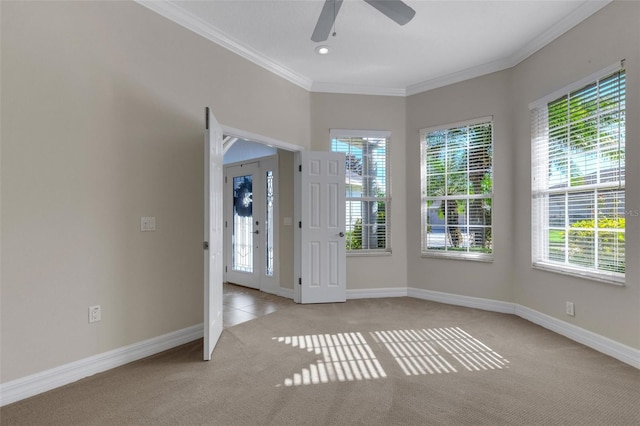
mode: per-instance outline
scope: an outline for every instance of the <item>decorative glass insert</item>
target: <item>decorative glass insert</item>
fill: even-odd
[[[274,176],[273,171],[266,171],[266,218],[265,225],[266,233],[265,237],[266,241],[266,248],[265,252],[266,256],[266,275],[272,277],[274,274]]]
[[[253,202],[252,175],[238,176],[233,178],[233,218],[232,241],[232,269],[235,271],[253,273],[253,248],[254,244],[253,239],[254,235],[253,230]]]

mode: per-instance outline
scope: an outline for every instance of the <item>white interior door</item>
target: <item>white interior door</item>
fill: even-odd
[[[223,276],[223,130],[208,107],[205,110],[206,121],[205,132],[205,153],[204,176],[205,203],[204,214],[205,223],[204,238],[204,360],[210,360],[214,348],[223,330],[222,300],[223,292],[222,288]]]
[[[346,258],[345,233],[345,153],[302,151],[300,155],[300,197],[301,203],[299,208],[300,250],[299,303],[346,302]]]
[[[225,268],[226,272],[226,281],[245,286],[260,289],[261,264],[263,247],[261,235],[264,231],[262,210],[263,198],[263,185],[259,162],[253,162],[238,165],[225,167],[225,208],[226,252]]]

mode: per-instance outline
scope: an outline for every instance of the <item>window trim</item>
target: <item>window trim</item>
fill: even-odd
[[[420,176],[421,204],[420,211],[421,223],[420,227],[421,233],[421,238],[420,249],[422,258],[442,258],[446,259],[474,261],[492,263],[495,259],[495,248],[492,247],[492,253],[466,252],[431,250],[425,249],[423,245],[425,236],[424,217],[422,209],[422,205],[423,201],[426,196],[424,187],[426,176],[425,165],[422,153],[420,159]],[[465,127],[485,123],[491,123],[491,150],[492,154],[491,158],[492,176],[494,165],[494,136],[495,128],[493,115],[482,117],[424,128],[419,131],[420,136],[419,140],[421,153],[423,149],[423,142],[427,134],[435,131],[452,129],[460,127]],[[494,191],[495,185],[492,185],[490,194],[484,194],[470,197],[468,194],[460,197],[466,200],[490,197],[493,205],[495,192]],[[492,206],[491,217],[491,229],[493,244],[495,247],[495,228],[493,222],[493,208]],[[495,177],[491,179],[495,182]]]
[[[331,128],[330,131],[330,146],[334,138],[349,138],[353,137],[376,138],[382,138],[386,139],[385,169],[386,169],[385,183],[386,187],[386,197],[383,199],[371,200],[375,201],[385,200],[386,227],[385,232],[386,244],[386,248],[382,249],[363,249],[353,250],[347,249],[346,252],[347,257],[368,256],[387,256],[392,254],[392,243],[393,243],[391,218],[392,214],[392,193],[391,152],[392,132],[388,130],[336,129]],[[373,198],[371,197],[361,197],[364,198]]]
[[[626,273],[617,273],[609,271],[557,263],[549,260],[540,258],[538,245],[544,244],[538,240],[546,238],[539,233],[535,233],[539,226],[535,221],[536,207],[534,200],[542,192],[547,194],[572,192],[572,188],[562,188],[556,189],[543,187],[535,182],[536,172],[540,159],[536,152],[541,137],[549,131],[548,117],[537,119],[540,109],[547,109],[548,104],[575,91],[595,83],[611,75],[624,70],[624,59],[557,90],[529,104],[529,108],[531,116],[531,196],[530,194],[532,216],[531,221],[531,268],[574,277],[620,286],[626,286]],[[589,190],[612,187],[608,184],[597,183],[580,187],[574,191]],[[536,125],[541,125],[541,121],[545,129],[542,135],[535,132]],[[625,105],[627,99],[625,89]],[[624,184],[625,180],[618,180]],[[624,167],[626,171],[626,158]],[[626,184],[624,188],[626,195]]]

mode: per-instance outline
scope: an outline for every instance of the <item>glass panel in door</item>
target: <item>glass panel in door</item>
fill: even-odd
[[[229,166],[225,168],[225,228],[225,247],[226,251],[225,262],[225,277],[228,282],[254,288],[260,288],[260,264],[262,260],[262,244],[261,239],[263,235],[262,227],[263,223],[262,219],[264,207],[264,184],[259,168],[259,163],[254,162],[235,166]]]
[[[254,238],[253,223],[253,175],[233,176],[233,207],[232,248],[231,252],[232,258],[232,270],[241,272],[253,273]]]
[[[269,277],[273,277],[274,273],[274,176],[273,171],[270,170],[266,172],[266,201],[265,199],[266,209],[265,231],[266,233],[265,238],[266,256],[265,263],[266,267],[265,274]]]

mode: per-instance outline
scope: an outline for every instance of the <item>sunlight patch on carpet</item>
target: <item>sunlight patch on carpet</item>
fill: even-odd
[[[462,367],[469,371],[492,370],[507,368],[510,362],[477,339],[458,327],[443,328],[377,331],[370,333],[376,342],[388,350],[406,375],[417,375],[447,373],[458,372],[455,366]]]
[[[390,353],[402,370],[407,376],[446,373],[455,373],[459,371],[484,371],[508,368],[509,361],[480,341],[458,327],[375,331],[369,333],[381,351],[385,349]],[[371,347],[361,332],[348,332],[346,333],[304,335],[296,336],[272,337],[274,341],[315,354],[319,357],[315,362],[284,380],[284,386],[296,386],[335,382],[346,382],[386,378],[387,375]]]
[[[350,332],[352,333],[321,334],[298,336],[274,337],[273,340],[319,355],[321,358],[307,368],[303,368],[300,373],[295,373],[291,378],[285,378],[284,386],[295,386],[334,382],[341,382],[385,378],[386,374],[368,343],[360,332]]]

